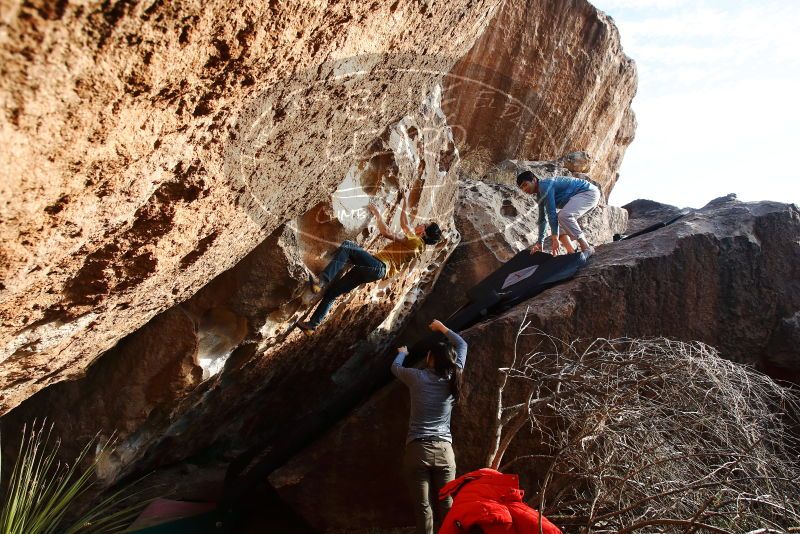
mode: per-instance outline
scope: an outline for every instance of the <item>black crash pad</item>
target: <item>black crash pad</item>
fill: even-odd
[[[555,284],[573,277],[586,263],[586,259],[579,253],[556,256],[540,252],[531,254],[527,249],[518,253],[511,259],[476,285],[467,291],[469,302],[444,321],[447,327],[454,331],[461,331],[481,321],[486,316],[499,313],[522,301],[535,296]],[[414,365],[430,348],[434,343],[443,338],[441,334],[429,334],[411,347],[407,365]]]
[[[686,215],[686,213],[682,213],[668,220],[659,222],[649,226],[635,233],[627,235],[616,234],[614,237],[614,242],[632,239],[660,229],[670,225],[677,221]]]

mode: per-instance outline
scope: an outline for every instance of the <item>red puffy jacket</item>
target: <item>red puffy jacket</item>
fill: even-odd
[[[536,511],[521,501],[524,491],[519,488],[518,475],[506,475],[487,467],[466,474],[446,484],[440,491],[439,498],[443,499],[450,495],[454,496],[453,506],[443,521],[439,534],[465,534],[472,526],[479,525],[486,534],[538,534],[540,516],[543,534],[561,534],[561,530]]]

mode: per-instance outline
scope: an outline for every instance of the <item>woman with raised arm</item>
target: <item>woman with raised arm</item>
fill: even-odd
[[[391,368],[392,373],[410,389],[411,409],[404,461],[404,472],[414,507],[418,534],[434,534],[434,518],[433,511],[440,489],[455,477],[455,460],[452,448],[452,435],[450,429],[452,408],[461,398],[462,375],[467,353],[467,343],[438,320],[434,320],[430,325],[431,330],[444,334],[448,341],[440,341],[427,353],[424,369],[402,367],[409,350],[401,346]],[[448,498],[437,503],[437,523],[441,524],[452,503],[452,499]]]

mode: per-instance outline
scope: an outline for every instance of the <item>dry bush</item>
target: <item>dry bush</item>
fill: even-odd
[[[513,470],[526,460],[549,464],[540,490],[530,503],[570,532],[594,533],[613,532],[788,532],[800,526],[800,474],[798,450],[798,393],[745,366],[722,359],[713,348],[701,343],[685,343],[662,339],[600,339],[589,345],[562,342],[530,329],[524,321],[517,336],[537,335],[546,340],[547,347],[525,355],[515,355],[514,365],[506,369],[500,392],[496,449],[490,454],[487,465]],[[501,466],[502,457],[513,437],[526,426],[542,438],[546,453],[515,457]],[[521,383],[527,393],[523,402],[504,407],[504,391],[518,390]]]

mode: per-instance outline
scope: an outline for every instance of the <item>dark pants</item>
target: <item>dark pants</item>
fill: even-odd
[[[320,276],[321,283],[328,285],[349,262],[353,266],[343,277],[329,285],[326,289],[322,299],[315,310],[309,322],[314,327],[318,326],[331,308],[335,299],[340,296],[347,293],[360,285],[384,278],[386,273],[386,265],[351,241],[344,241],[337,250],[333,257]]]
[[[415,515],[417,534],[434,534],[434,523],[440,526],[452,505],[452,497],[439,501],[438,495],[441,488],[447,483],[454,479],[456,467],[451,443],[444,441],[428,442],[414,441],[406,445],[404,461],[404,473],[411,497]],[[438,512],[434,521],[434,509]]]

